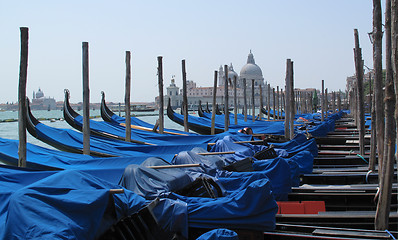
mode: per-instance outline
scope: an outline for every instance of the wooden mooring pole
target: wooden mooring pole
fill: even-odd
[[[384,86],[383,82],[382,63],[382,41],[383,35],[382,16],[380,0],[375,0],[373,3],[373,31],[372,35],[373,41],[373,53],[374,81],[373,85],[374,91],[375,104],[376,118],[371,120],[376,122],[376,140],[379,170],[381,173],[384,155],[384,144],[385,126],[384,109],[383,90]],[[391,59],[391,40],[391,0],[386,0],[385,21],[384,27],[385,43],[386,48],[385,53],[385,57],[386,79],[392,78],[393,73]],[[379,181],[380,183],[380,176]]]
[[[21,41],[20,60],[19,81],[18,96],[19,109],[18,116],[18,133],[19,137],[18,156],[18,167],[26,167],[26,151],[27,151],[26,147],[27,143],[26,128],[27,111],[26,96],[27,71],[28,65],[28,51],[29,29],[26,27],[20,27],[20,41]]]
[[[389,228],[389,223],[391,200],[392,187],[394,172],[394,161],[396,138],[396,124],[394,117],[391,113],[396,111],[395,106],[396,98],[394,88],[394,81],[397,86],[398,76],[398,40],[396,37],[398,33],[398,0],[391,0],[391,5],[386,6],[386,24],[385,29],[391,31],[385,35],[391,37],[391,60],[393,72],[393,77],[386,77],[385,94],[385,143],[383,161],[383,165],[381,172],[382,177],[379,184],[380,190],[375,219],[375,228],[377,229],[384,230]],[[390,51],[388,45],[385,50]],[[390,2],[387,0],[386,4]],[[387,21],[391,19],[388,23]]]
[[[252,92],[251,90],[252,106],[252,122],[255,122],[256,115],[255,114],[255,100],[254,87],[255,81],[253,78],[251,84]]]
[[[125,141],[130,142],[131,142],[131,122],[130,105],[130,101],[131,81],[131,53],[130,51],[126,51],[125,61],[126,67],[125,89],[125,114],[126,132]]]
[[[271,116],[271,88],[269,82],[267,85],[267,111],[268,115],[267,119],[270,120]]]
[[[262,110],[263,108],[263,93],[262,84],[261,82],[259,86],[260,88],[260,97],[259,106],[260,104],[259,109],[259,119],[262,120],[263,116]]]
[[[88,42],[82,42],[83,60],[83,112],[83,154],[88,155],[90,155],[90,124],[89,99],[90,95],[89,88],[89,57]]]
[[[355,43],[355,47],[354,51],[355,61],[356,74],[357,82],[357,94],[358,120],[359,136],[359,140],[360,154],[363,155],[365,154],[364,138],[365,132],[364,126],[365,124],[364,114],[363,95],[364,94],[363,89],[363,63],[361,49],[359,45],[359,38],[357,29],[354,29]]]
[[[281,112],[280,105],[280,97],[279,86],[277,86],[277,97],[276,99],[277,113],[276,117],[279,121]]]
[[[276,99],[275,88],[272,88],[273,98],[273,120],[274,122],[277,118],[276,113],[277,115],[276,106]]]
[[[289,85],[291,70],[291,60],[287,58],[286,67],[285,88],[285,117],[284,126],[285,134],[285,138],[290,138],[290,132],[289,128],[290,120],[289,121],[290,115],[290,107],[291,109],[290,100],[290,83]]]
[[[217,81],[218,73],[216,70],[214,73],[214,77],[213,94],[212,110],[211,125],[211,135],[214,135],[215,133],[215,122],[216,108],[216,104],[217,86]]]
[[[337,97],[337,106],[339,113],[342,109],[340,108],[342,108],[341,103],[341,91],[339,90]]]
[[[184,130],[185,132],[189,132],[188,121],[188,104],[187,91],[187,87],[186,70],[185,59],[183,59],[182,62],[182,71],[183,89],[183,107],[182,107],[184,118]]]
[[[158,79],[159,97],[159,133],[162,134],[164,133],[164,106],[163,87],[163,71],[162,60],[162,56],[158,56],[157,58],[158,62]]]
[[[247,122],[247,112],[248,114],[247,109],[247,93],[246,78],[243,78],[243,86],[244,102],[244,121]]]
[[[294,74],[293,61],[291,61],[290,64],[289,86],[290,90],[290,98],[289,96],[290,103],[289,103],[291,106],[290,111],[289,115],[290,114],[289,122],[290,130],[289,138],[292,139],[293,139],[294,135],[294,126],[295,108],[294,89]]]
[[[234,124],[236,125],[238,124],[237,117],[238,112],[237,97],[237,77],[238,76],[234,75],[233,83],[234,93]]]
[[[324,80],[322,80],[322,89],[321,104],[321,121],[324,121],[324,117],[325,105],[325,93],[324,84]]]
[[[225,76],[224,83],[224,94],[225,98],[224,105],[224,131],[228,131],[229,127],[229,94],[228,89],[229,91],[228,84],[228,65],[224,65],[224,72]]]

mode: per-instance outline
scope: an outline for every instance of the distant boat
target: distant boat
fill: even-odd
[[[138,112],[151,112],[155,111],[155,108],[148,107],[144,104],[134,104],[136,105],[131,105],[131,111]]]

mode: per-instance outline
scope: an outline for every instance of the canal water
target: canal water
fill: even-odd
[[[13,139],[18,140],[18,111],[2,111],[0,114],[0,137],[2,138]],[[32,111],[32,114],[42,122],[42,123],[55,128],[73,129],[67,122],[63,120],[63,112],[60,110],[53,110],[49,111],[43,110],[39,110],[35,111]],[[158,111],[146,113],[147,112],[132,112],[132,114],[137,115],[137,117],[151,124],[155,124],[158,117]],[[165,114],[164,119],[165,123],[165,128],[170,128],[184,131],[184,127],[179,125],[171,121]],[[27,132],[27,141],[30,143],[49,148],[54,148],[36,139]],[[91,120],[99,121],[103,121],[100,115],[100,110],[90,110],[90,116],[95,118]],[[84,113],[81,111],[76,111],[81,115]],[[116,111],[115,114],[119,114]]]

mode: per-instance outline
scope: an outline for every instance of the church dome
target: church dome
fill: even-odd
[[[240,78],[243,79],[243,78],[250,79],[263,79],[262,71],[260,67],[257,65],[255,63],[253,55],[250,50],[249,56],[248,54],[247,64],[243,66],[240,72]]]
[[[44,97],[44,95],[43,91],[39,88],[38,92],[36,94],[36,98],[40,98]]]

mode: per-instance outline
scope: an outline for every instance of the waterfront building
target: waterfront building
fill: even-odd
[[[232,108],[234,99],[234,87],[233,89],[234,76],[237,80],[237,102],[240,109],[243,105],[243,79],[246,79],[246,90],[249,106],[251,103],[251,93],[252,79],[254,79],[255,106],[259,106],[259,99],[260,93],[259,86],[263,86],[263,100],[266,97],[265,86],[261,68],[256,64],[252,53],[250,50],[246,63],[242,68],[239,76],[234,70],[232,63],[228,66],[228,92],[229,98],[228,105]],[[187,91],[188,105],[190,109],[196,109],[200,101],[205,105],[207,101],[211,105],[213,97],[213,87],[197,87],[196,82],[187,79]],[[175,84],[175,80],[173,75],[170,85],[166,88],[167,90],[164,99],[165,105],[170,98],[172,108],[177,108],[182,106],[182,90]],[[218,83],[216,97],[218,104],[224,104],[225,75],[223,66],[220,65],[218,75]],[[158,106],[158,96],[155,100]]]
[[[33,97],[31,103],[31,108],[34,110],[55,110],[56,108],[56,102],[54,98],[46,97],[45,98],[44,93],[39,87],[39,90],[35,93],[33,90]]]

